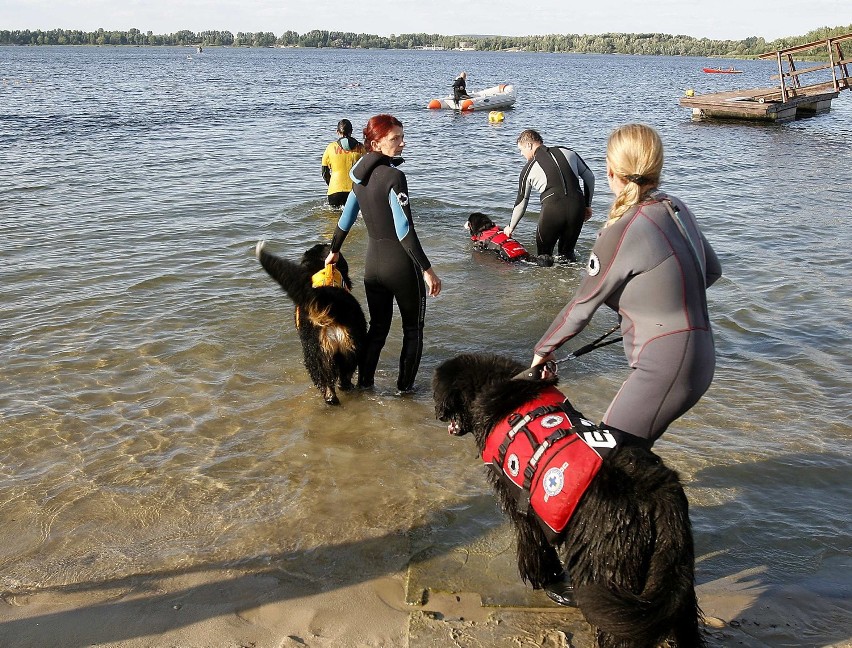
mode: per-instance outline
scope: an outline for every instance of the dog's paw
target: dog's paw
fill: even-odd
[[[568,580],[567,576],[563,573],[558,579],[552,582],[544,584],[543,588],[546,594],[549,598],[560,606],[573,607],[577,607],[577,603],[574,594],[574,589]]]
[[[321,391],[324,401],[329,405],[335,406],[340,405],[340,401],[334,390],[330,388],[322,388]]]
[[[266,244],[266,240],[261,240],[257,242],[255,249],[255,253],[256,257],[260,258],[261,252],[264,248]]]

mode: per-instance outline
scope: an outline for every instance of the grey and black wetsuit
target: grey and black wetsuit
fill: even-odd
[[[368,232],[368,238],[364,274],[364,283],[370,318],[366,348],[359,362],[358,385],[372,386],[380,354],[390,329],[395,299],[402,317],[403,339],[399,364],[398,389],[408,391],[413,385],[422,355],[426,294],[423,272],[431,267],[415,231],[410,207],[406,177],[396,166],[403,161],[372,151],[359,160],[349,173],[354,184],[335,231],[331,245],[333,253],[339,251],[360,210]]]
[[[587,271],[573,299],[564,307],[535,347],[535,353],[545,357],[582,330],[600,305],[605,304],[619,313],[625,353],[633,370],[611,403],[604,417],[604,424],[653,442],[665,431],[668,425],[691,408],[705,392],[711,383],[715,366],[715,350],[706,301],[706,289],[721,276],[721,266],[715,253],[699,229],[694,217],[681,201],[657,191],[651,199],[631,209],[612,225],[600,231],[588,262]],[[684,227],[684,235],[662,201],[669,199]]]
[[[536,235],[537,254],[552,255],[558,240],[558,254],[574,260],[574,249],[584,221],[585,208],[591,206],[595,181],[594,175],[582,158],[569,148],[561,147],[548,147],[541,145],[535,150],[534,157],[527,162],[520,175],[518,192],[510,223],[513,230],[524,215],[533,187],[540,193],[541,209]],[[583,191],[580,190],[579,178],[583,179]]]

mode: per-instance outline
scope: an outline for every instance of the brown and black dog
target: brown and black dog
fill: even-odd
[[[326,271],[324,262],[330,248],[327,244],[317,244],[304,253],[299,264],[265,251],[265,240],[256,245],[256,255],[264,269],[276,280],[295,304],[295,322],[303,349],[304,363],[312,381],[321,392],[325,402],[334,405],[340,404],[335,387],[345,391],[353,388],[352,379],[358,365],[358,359],[366,338],[367,324],[361,305],[350,292],[351,284],[348,274],[348,265],[341,254],[334,273]]]
[[[595,629],[598,648],[653,648],[661,644],[683,648],[697,648],[705,645],[699,626],[701,618],[694,587],[694,550],[687,500],[677,473],[667,467],[657,455],[640,445],[623,445],[605,430],[587,421],[556,388],[557,376],[536,380],[515,378],[529,367],[495,355],[464,354],[444,362],[435,370],[432,383],[436,417],[446,422],[452,435],[472,434],[487,467],[488,477],[502,508],[516,528],[518,568],[522,579],[563,605],[576,605]],[[564,496],[571,508],[552,529],[542,521],[550,512],[540,502],[556,502]],[[565,452],[570,444],[593,458],[595,469],[578,478],[582,461],[575,462],[553,452]],[[550,445],[542,450],[544,438]]]

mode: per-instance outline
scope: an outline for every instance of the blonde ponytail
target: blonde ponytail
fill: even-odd
[[[634,183],[628,183],[616,198],[610,209],[607,222],[604,226],[608,226],[616,221],[633,206],[641,203],[642,193],[640,186]]]
[[[627,184],[616,198],[610,210],[605,227],[613,224],[632,207],[641,203],[646,194],[659,184],[663,163],[663,149],[661,140],[654,128],[641,124],[628,124],[613,131],[608,140],[606,157],[608,169]]]

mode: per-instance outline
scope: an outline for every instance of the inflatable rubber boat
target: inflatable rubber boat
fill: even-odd
[[[428,105],[428,109],[450,109],[465,112],[477,110],[496,110],[510,107],[516,102],[516,94],[514,88],[511,84],[501,84],[481,91],[469,93],[469,98],[461,99],[457,104],[451,96],[440,99],[432,99]]]

